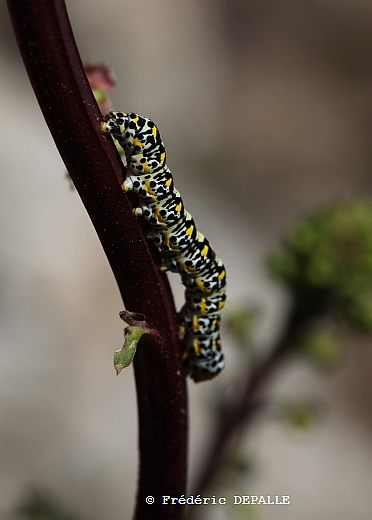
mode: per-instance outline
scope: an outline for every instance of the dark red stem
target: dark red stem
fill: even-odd
[[[172,296],[166,277],[161,275],[137,221],[133,215],[131,204],[120,188],[124,173],[122,163],[110,139],[102,135],[100,128],[101,116],[84,73],[63,0],[8,0],[8,6],[20,51],[41,109],[60,153],[97,232],[114,274],[127,309],[145,315],[147,323],[158,332],[160,340],[144,335],[134,360],[139,411],[140,474],[135,519],[179,519],[183,508],[179,506],[160,506],[161,495],[181,496],[185,491],[187,443],[187,406],[185,380],[181,366],[177,335],[177,322]],[[148,494],[155,497],[155,505],[146,505],[145,498]]]

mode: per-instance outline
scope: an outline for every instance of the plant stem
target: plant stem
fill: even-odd
[[[129,198],[124,195],[120,186],[125,174],[121,161],[110,139],[102,135],[100,127],[102,119],[85,75],[63,0],[8,0],[8,6],[20,51],[41,109],[63,160],[96,230],[112,269],[127,309],[144,314],[147,323],[157,332],[156,338],[146,335],[141,339],[134,362],[139,411],[140,474],[135,519],[181,519],[182,510],[180,506],[160,506],[160,495],[179,496],[185,492],[187,447],[187,403],[185,379],[182,370],[177,336],[178,326],[172,297],[167,278],[161,274],[153,259],[154,254],[159,264],[159,253],[150,250],[132,210]],[[155,496],[155,505],[147,505],[144,500],[147,495]],[[20,125],[21,131],[33,131]]]

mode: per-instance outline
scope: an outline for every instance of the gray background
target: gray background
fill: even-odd
[[[169,0],[105,0],[66,2],[82,59],[107,62],[114,68],[119,85],[112,95],[113,107],[153,118],[160,127],[171,168],[186,205],[227,266],[229,286],[225,317],[242,302],[249,301],[260,308],[256,343],[264,350],[275,336],[287,307],[286,295],[265,273],[262,261],[267,250],[276,246],[286,226],[300,215],[336,197],[371,193],[372,37],[372,3],[365,0],[262,1],[216,0],[177,2]],[[122,345],[122,324],[117,315],[123,304],[99,242],[76,192],[70,190],[63,165],[40,112],[15,45],[4,2],[0,9],[0,98],[2,102],[0,204],[0,514],[5,515],[29,485],[48,488],[66,504],[89,520],[129,518],[133,507],[137,473],[137,421],[132,368],[115,378],[111,354]],[[349,336],[345,338],[345,361],[336,373],[324,374],[300,360],[280,372],[271,389],[275,399],[318,397],[327,405],[320,427],[301,436],[290,431],[269,416],[259,419],[242,449],[253,462],[253,472],[234,487],[211,490],[214,495],[231,497],[235,494],[291,495],[291,506],[249,508],[249,517],[271,520],[349,519],[368,520],[371,514],[370,495],[372,472],[371,427],[371,341]],[[228,368],[211,384],[190,385],[191,435],[190,467],[192,479],[212,428],[210,406],[222,387],[229,388],[239,369],[239,353],[222,330]],[[214,505],[207,516],[212,519],[231,518],[236,511]],[[177,275],[171,278],[178,305],[182,304],[183,290]]]

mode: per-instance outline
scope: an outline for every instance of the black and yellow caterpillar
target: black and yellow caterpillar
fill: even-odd
[[[191,376],[196,382],[213,378],[224,368],[224,357],[221,350],[220,329],[220,315],[226,299],[226,272],[223,264],[212,249],[207,239],[197,230],[192,216],[185,210],[180,194],[174,186],[172,175],[166,164],[166,152],[158,129],[152,121],[135,113],[109,112],[104,118],[102,130],[112,135],[119,143],[125,152],[128,174],[122,186],[125,192],[131,190],[139,196],[139,206],[134,211],[137,216],[142,216],[149,224],[149,236],[161,251],[163,262],[162,269],[179,273],[186,288],[186,301],[179,314],[180,332],[186,347],[185,358]]]

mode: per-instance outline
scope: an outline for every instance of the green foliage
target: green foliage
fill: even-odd
[[[324,327],[322,328],[315,328],[305,335],[301,343],[301,346],[305,354],[321,368],[329,369],[338,366],[343,356],[343,348],[339,332],[328,327]]]
[[[309,402],[289,402],[280,406],[278,413],[278,418],[285,424],[294,430],[301,432],[305,432],[311,430],[319,424],[323,410],[323,406],[318,402],[307,401]]]
[[[285,240],[281,250],[272,254],[269,259],[269,270],[287,285],[298,302],[310,298],[317,301],[325,309],[342,317],[351,328],[372,330],[372,201],[367,199],[358,199],[337,202],[300,221],[291,231]]]
[[[27,496],[22,501],[15,509],[15,518],[18,519],[41,520],[79,520],[81,518],[69,512],[54,498],[50,496],[48,492],[37,490],[33,490],[28,492]]]
[[[255,520],[260,518],[264,518],[260,509],[263,506],[248,504],[243,505],[235,505],[230,507],[230,514],[231,514],[230,518],[235,518],[241,520]],[[248,493],[245,489],[240,493],[243,495]]]
[[[254,468],[252,460],[247,459],[246,455],[244,455],[238,447],[225,462],[219,478],[219,482],[226,487],[233,487],[236,483],[241,477],[245,481],[248,474],[252,473]]]
[[[247,304],[242,304],[233,311],[230,315],[226,322],[227,327],[232,334],[238,345],[243,346],[245,349],[250,342],[252,335],[252,330],[256,317],[256,313],[254,309],[251,305]]]
[[[95,98],[98,104],[100,104],[106,101],[107,97],[106,93],[102,90],[98,88],[93,88],[92,91]]]
[[[143,335],[149,332],[145,329],[140,327],[134,326],[130,326],[125,329],[124,334],[124,344],[121,350],[115,351],[114,356],[114,366],[116,370],[117,375],[119,375],[123,368],[129,367],[132,362],[137,349],[137,345],[142,336]]]

